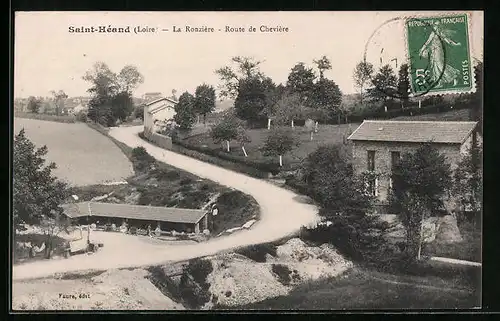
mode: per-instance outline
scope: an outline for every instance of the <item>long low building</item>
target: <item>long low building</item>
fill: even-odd
[[[146,228],[149,224],[153,230],[158,226],[164,231],[190,232],[199,233],[208,227],[208,216],[206,211],[198,209],[191,209],[164,207],[147,206],[98,202],[81,202],[77,203],[64,204],[63,207],[65,215],[79,224],[95,223],[104,224],[114,224],[119,226],[125,222],[131,227]]]

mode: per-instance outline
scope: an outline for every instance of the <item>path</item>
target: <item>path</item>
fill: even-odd
[[[13,267],[13,280],[48,276],[56,273],[92,269],[108,269],[124,267],[132,267],[164,263],[185,260],[197,257],[216,254],[221,251],[229,250],[237,247],[273,241],[291,234],[299,230],[301,226],[315,222],[318,218],[316,206],[301,202],[297,194],[274,185],[268,182],[231,171],[192,158],[159,148],[141,139],[137,134],[144,128],[141,126],[113,128],[109,133],[112,137],[132,147],[142,146],[154,157],[159,160],[192,173],[196,175],[236,189],[253,196],[260,206],[261,210],[260,220],[254,224],[250,230],[240,231],[232,235],[217,238],[204,243],[192,245],[159,245],[142,243],[129,249],[124,245],[113,255],[105,255],[99,252],[94,255],[80,255],[61,261],[42,261]]]

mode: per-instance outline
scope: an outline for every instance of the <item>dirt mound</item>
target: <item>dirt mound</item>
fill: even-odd
[[[135,270],[109,270],[95,277],[70,280],[64,280],[50,279],[21,282],[13,285],[13,308],[17,310],[32,310],[36,309],[51,310],[99,310],[103,309],[118,310],[158,309],[167,310],[179,310],[185,308],[163,295],[146,277],[148,272],[141,269]]]

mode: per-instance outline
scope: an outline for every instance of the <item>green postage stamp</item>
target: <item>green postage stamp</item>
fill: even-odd
[[[469,37],[469,18],[466,13],[452,15],[445,15],[425,18],[415,17],[406,20],[406,36],[412,92],[416,95],[421,95],[429,93],[441,94],[450,93],[471,92],[475,90],[474,78]]]

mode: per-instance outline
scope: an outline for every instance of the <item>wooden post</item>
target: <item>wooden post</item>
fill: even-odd
[[[268,120],[267,129],[270,130],[271,128],[271,118],[268,118]]]
[[[230,152],[230,147],[229,140],[226,141],[227,148],[227,152]]]
[[[294,121],[292,118],[291,123],[291,127],[294,128]]]
[[[279,164],[281,168],[283,165],[282,156],[281,154],[279,157]]]
[[[248,157],[247,153],[244,146],[242,146],[242,150],[246,158],[247,157]]]

